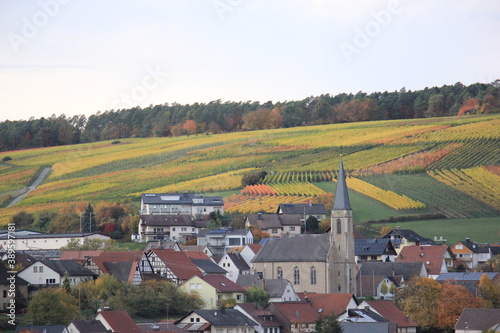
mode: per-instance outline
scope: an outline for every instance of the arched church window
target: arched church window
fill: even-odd
[[[337,219],[337,234],[341,234],[341,220],[339,219]]]
[[[311,267],[310,272],[310,281],[311,285],[315,285],[317,283],[316,280],[316,269],[313,265],[313,267]]]
[[[283,279],[283,271],[281,267],[278,267],[277,270],[277,279]]]
[[[294,276],[294,284],[296,285],[300,284],[300,272],[298,267],[297,266],[293,268]]]

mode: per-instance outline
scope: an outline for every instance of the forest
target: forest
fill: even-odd
[[[270,101],[264,103],[254,101],[240,102],[215,100],[208,103],[151,105],[145,108],[137,107],[127,109],[100,111],[91,116],[79,115],[68,117],[64,114],[47,118],[0,122],[0,151],[56,146],[126,138],[164,137],[205,133],[217,133],[276,128],[285,128],[301,126],[379,120],[424,118],[468,114],[488,114],[500,112],[500,79],[490,83],[477,83],[466,86],[459,82],[455,84],[412,91],[403,88],[398,91],[365,93],[311,96],[298,101],[287,101],[274,103]]]

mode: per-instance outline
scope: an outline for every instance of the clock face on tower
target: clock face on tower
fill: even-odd
[[[342,212],[340,211],[336,211],[335,214],[337,216],[341,216],[342,214]]]

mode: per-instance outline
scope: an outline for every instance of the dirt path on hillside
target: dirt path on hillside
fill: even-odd
[[[43,169],[39,176],[28,188],[27,192],[24,193],[15,198],[7,207],[10,207],[16,204],[20,201],[28,194],[37,188],[40,184],[45,178],[51,170],[51,169],[52,168],[48,167]]]

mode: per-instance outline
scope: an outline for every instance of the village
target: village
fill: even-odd
[[[339,175],[332,211],[328,212],[323,204],[281,204],[275,213],[248,214],[244,229],[222,228],[206,228],[206,221],[194,217],[217,212],[223,215],[223,201],[221,197],[208,197],[185,192],[176,194],[142,194],[139,227],[132,240],[147,245],[144,251],[58,251],[71,242],[106,241],[109,237],[94,232],[75,234],[48,234],[26,230],[16,230],[15,235],[16,260],[22,269],[17,272],[15,283],[16,300],[31,298],[47,288],[79,288],[80,284],[109,274],[122,283],[138,286],[147,281],[167,281],[185,293],[195,293],[202,301],[202,307],[193,309],[176,319],[136,323],[127,312],[102,303],[92,319],[74,319],[65,325],[19,325],[15,332],[27,332],[34,327],[47,333],[148,332],[284,333],[299,332],[337,332],[332,328],[327,328],[327,320],[331,315],[344,332],[418,332],[423,325],[396,306],[399,293],[419,279],[442,285],[461,286],[472,298],[485,297],[485,279],[497,294],[500,287],[500,273],[477,271],[500,253],[500,245],[479,244],[468,238],[448,246],[442,237],[433,239],[423,237],[413,231],[396,226],[379,238],[367,239],[354,228],[352,218],[354,213],[351,207],[342,162],[340,162]],[[499,331],[500,311],[496,306],[460,309],[453,320],[455,332]],[[304,234],[302,226],[311,215],[320,220],[329,215],[331,222],[330,229],[321,234]],[[12,289],[8,276],[14,271],[0,264],[3,298],[2,310],[9,310],[9,293]],[[0,236],[4,260],[10,259],[7,250],[11,235],[3,232]],[[270,235],[256,243],[252,231],[257,229]],[[261,303],[249,294],[257,291],[266,296]],[[196,240],[196,245],[184,245],[187,238]]]

